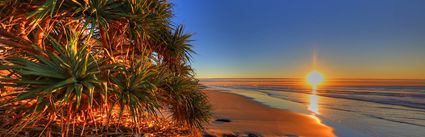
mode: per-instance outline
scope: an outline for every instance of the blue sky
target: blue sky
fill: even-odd
[[[175,16],[172,21],[176,24],[183,24],[188,32],[194,33],[193,40],[194,50],[198,53],[193,56],[193,65],[199,78],[216,77],[273,77],[285,78],[302,77],[312,69],[311,65],[312,51],[316,50],[318,57],[318,69],[328,77],[341,78],[425,78],[425,13],[425,0],[260,0],[173,0]]]

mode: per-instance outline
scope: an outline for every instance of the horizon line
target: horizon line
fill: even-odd
[[[205,78],[207,77],[204,77],[200,78],[196,78],[199,79],[304,79],[306,78],[284,77],[279,78],[273,77],[232,77],[213,77]],[[328,78],[329,80],[342,79],[353,79],[357,80],[361,79],[370,80],[425,80],[425,78]]]

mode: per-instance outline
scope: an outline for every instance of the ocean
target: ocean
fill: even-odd
[[[270,107],[297,112],[313,116],[324,124],[334,128],[334,132],[337,136],[346,137],[357,137],[361,136],[368,137],[425,137],[425,80],[378,79],[336,79],[327,81],[316,89],[311,88],[305,84],[303,79],[260,79],[201,79],[200,83],[206,86],[212,90],[216,90],[233,93],[245,96]]]

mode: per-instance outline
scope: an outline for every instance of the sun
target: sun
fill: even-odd
[[[324,81],[324,78],[320,72],[316,70],[312,70],[314,71],[309,72],[307,76],[307,80],[308,84],[314,87],[316,87]]]

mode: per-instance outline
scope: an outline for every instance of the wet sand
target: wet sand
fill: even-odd
[[[334,137],[333,129],[332,128],[322,124],[318,119],[313,116],[278,109],[270,108],[245,97],[239,95],[217,91],[204,91],[207,95],[212,106],[213,114],[212,122],[207,127],[206,132],[211,135],[214,135],[219,137],[225,134],[231,135],[248,135],[249,133],[259,135],[266,137],[289,136],[296,137],[294,136],[313,137]],[[218,119],[230,120],[230,122],[222,122],[214,121]]]

